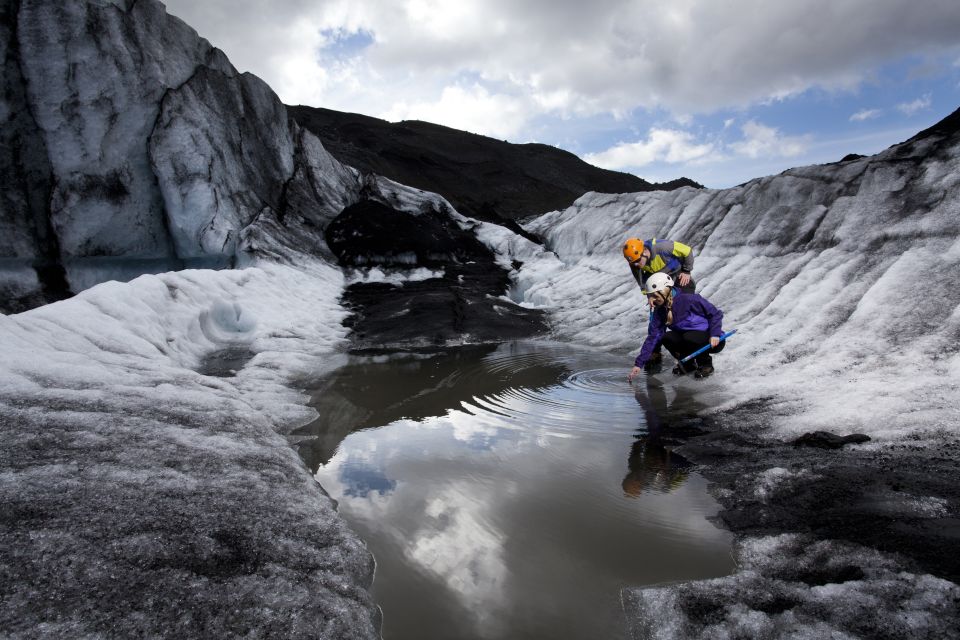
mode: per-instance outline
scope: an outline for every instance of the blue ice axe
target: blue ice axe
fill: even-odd
[[[678,362],[682,364],[688,361],[711,348],[711,345],[708,344],[685,357]],[[729,331],[722,334],[719,338],[721,342],[725,340],[737,332],[737,329],[733,329]]]

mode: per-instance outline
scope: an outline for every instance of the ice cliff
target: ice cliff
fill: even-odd
[[[154,0],[58,2],[4,0],[0,6],[4,77],[0,108],[5,120],[0,158],[0,294],[3,312],[18,311],[110,279],[127,280],[137,275],[193,267],[223,267],[249,264],[263,258],[281,262],[299,262],[311,256],[330,260],[321,229],[347,205],[364,197],[377,198],[385,181],[363,176],[333,159],[314,136],[292,121],[273,91],[255,75],[237,72],[223,54]],[[424,207],[422,199],[406,208]]]

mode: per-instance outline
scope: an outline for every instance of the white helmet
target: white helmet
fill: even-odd
[[[666,288],[673,287],[674,282],[670,275],[662,272],[658,272],[653,274],[647,279],[644,292],[648,295],[652,293],[660,293],[664,292]]]

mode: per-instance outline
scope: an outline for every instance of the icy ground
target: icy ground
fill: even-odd
[[[7,637],[241,637],[377,638],[377,613],[366,591],[374,567],[364,544],[346,527],[280,431],[310,419],[302,398],[287,385],[298,370],[318,371],[337,362],[329,353],[345,340],[344,311],[337,302],[344,282],[339,270],[320,264],[301,270],[271,265],[236,271],[188,271],[141,277],[129,283],[104,283],[72,299],[0,319],[4,356],[0,364],[0,425],[3,429],[0,536],[3,601],[0,623]],[[216,378],[195,372],[207,352],[244,345],[257,355],[233,377]]]

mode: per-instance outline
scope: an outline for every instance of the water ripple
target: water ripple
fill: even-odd
[[[621,395],[634,395],[634,389],[626,382],[627,368],[614,368],[590,369],[572,373],[564,383],[571,387],[590,392]]]
[[[629,370],[629,358],[545,343],[511,343],[490,347],[475,347],[428,354],[397,354],[391,357],[359,356],[338,372],[336,379],[319,385],[316,407],[319,415],[335,418],[358,429],[384,426],[401,419],[418,421],[446,415],[450,411],[462,411],[478,417],[477,423],[489,429],[503,429],[570,437],[578,435],[621,433],[644,426],[643,412],[626,377]],[[330,431],[322,420],[316,425],[304,429],[302,433],[321,435]]]
[[[627,367],[598,367],[573,368],[583,364],[566,358],[556,358],[555,354],[538,352],[523,354],[500,354],[495,358],[488,358],[475,371],[464,373],[464,377],[508,372],[512,384],[497,392],[474,396],[468,404],[478,410],[488,412],[506,421],[509,428],[528,429],[531,425],[553,435],[621,433],[636,429],[642,413],[634,396],[634,388],[626,381]],[[518,380],[528,379],[545,369],[555,371],[554,378],[547,384],[541,375],[539,384],[517,384]]]

